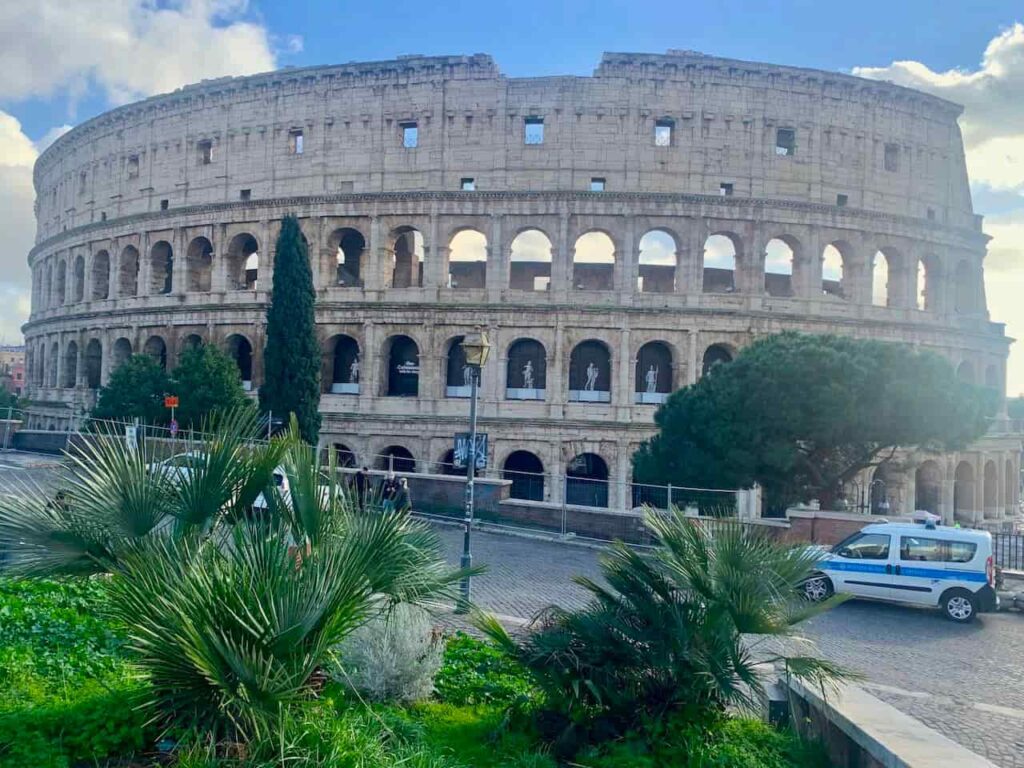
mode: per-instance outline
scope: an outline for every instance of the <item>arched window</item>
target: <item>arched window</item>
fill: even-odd
[[[397,473],[414,473],[416,468],[415,461],[412,453],[407,449],[401,446],[388,446],[378,458],[378,469],[385,470],[391,470]]]
[[[62,306],[66,301],[66,289],[67,267],[65,262],[62,260],[57,263],[55,274],[54,295],[55,300],[54,302],[55,306]]]
[[[715,366],[721,364],[733,361],[733,353],[726,345],[714,344],[707,348],[703,356],[702,367],[702,376],[708,375]]]
[[[197,334],[189,334],[181,340],[180,349],[182,351],[199,349],[203,346],[204,342],[201,336]]]
[[[544,400],[546,395],[546,351],[541,343],[532,339],[520,339],[509,346],[506,377],[506,398],[513,400]]]
[[[577,345],[572,351],[570,360],[569,383],[569,401],[610,403],[611,379],[610,353],[606,345],[602,342],[594,340],[588,340]]]
[[[462,230],[454,235],[449,244],[448,273],[447,284],[449,288],[470,289],[486,288],[486,269],[488,250],[486,237],[480,232],[475,230]]]
[[[527,229],[517,235],[511,243],[510,268],[510,288],[518,290],[537,291],[548,291],[550,286],[552,267],[552,245],[548,236],[538,229]]]
[[[337,468],[355,468],[357,464],[355,453],[346,445],[342,443],[334,443],[332,447],[335,453]]]
[[[635,373],[635,402],[642,404],[659,404],[664,402],[672,391],[673,367],[672,353],[667,344],[659,341],[653,341],[642,346],[638,352]]]
[[[922,463],[915,471],[915,509],[928,511],[933,514],[939,514],[941,494],[941,471],[937,463],[931,459]]]
[[[226,339],[226,345],[228,354],[235,362],[238,369],[242,387],[247,393],[253,389],[253,356],[251,343],[243,336],[239,334],[233,334]]]
[[[173,283],[173,273],[174,265],[173,250],[170,244],[165,241],[159,241],[151,248],[151,271],[150,294],[171,294]]]
[[[92,289],[90,297],[94,300],[104,300],[110,297],[110,257],[108,251],[104,250],[99,250],[93,257],[91,276]]]
[[[845,261],[843,245],[838,243],[833,243],[825,246],[822,256],[822,294],[842,299],[847,298],[844,280],[844,267]]]
[[[126,297],[138,295],[139,257],[139,252],[135,247],[129,245],[122,250],[119,265],[119,282],[118,286],[119,296]]]
[[[64,361],[64,380],[61,387],[68,388],[74,388],[77,384],[78,356],[78,346],[76,342],[72,341],[66,346]]]
[[[333,232],[330,241],[331,248],[335,256],[334,273],[334,281],[337,286],[348,287],[359,287],[363,285],[362,270],[362,256],[366,247],[365,237],[357,230],[350,228],[342,228]]]
[[[514,498],[535,501],[543,501],[545,484],[543,463],[536,455],[528,451],[518,450],[511,453],[505,460],[502,472],[503,479],[511,481],[510,496]]]
[[[50,350],[50,354],[48,364],[48,386],[55,389],[58,385],[58,366],[59,348],[57,342],[52,342]]]
[[[713,234],[705,240],[703,255],[703,292],[708,293],[731,293],[736,291],[735,275],[738,252],[738,238],[732,235],[722,234]]]
[[[577,289],[606,291],[614,288],[615,247],[611,238],[603,232],[593,231],[581,235],[575,242],[573,258],[573,287]]]
[[[330,392],[334,394],[360,394],[360,359],[358,342],[353,338],[347,335],[338,335],[329,340],[329,351],[331,363]]]
[[[418,397],[419,365],[419,355],[417,343],[407,336],[399,335],[390,338],[387,343],[385,357],[388,361],[387,390],[385,395],[395,397]]]
[[[122,337],[116,340],[113,347],[112,363],[114,369],[119,367],[131,357],[132,353],[132,347],[131,342],[127,339]]]
[[[954,518],[957,522],[968,523],[973,523],[975,515],[975,474],[972,465],[965,461],[961,461],[956,468],[954,478]]]
[[[639,243],[637,290],[643,293],[673,293],[677,288],[675,281],[677,261],[677,244],[672,235],[663,230],[651,230],[642,236]]]
[[[162,369],[167,370],[167,347],[162,337],[158,336],[152,336],[146,342],[143,348],[143,352],[151,357],[159,364]]]
[[[608,508],[608,466],[600,456],[590,453],[583,453],[573,458],[568,465],[566,475],[566,503],[571,505],[604,508]]]
[[[794,269],[796,254],[796,241],[788,237],[778,237],[770,239],[765,247],[764,278],[764,290],[768,295],[776,297],[789,297],[794,295]]]
[[[397,288],[404,288],[422,286],[423,276],[424,248],[422,235],[418,230],[412,227],[401,227],[393,231],[391,236],[393,244],[392,287]]]
[[[998,497],[998,480],[997,469],[994,461],[990,460],[984,464],[983,506],[984,516],[987,520],[999,516]]]
[[[186,255],[186,263],[189,291],[194,292],[210,292],[212,287],[213,247],[210,241],[205,237],[197,237],[190,242]]]
[[[85,281],[85,261],[84,256],[78,255],[74,260],[73,301],[76,303],[84,301]]]
[[[956,373],[959,380],[966,383],[973,384],[975,380],[973,367],[970,361],[964,360],[958,365]]]
[[[890,266],[888,257],[881,251],[877,251],[874,255],[872,263],[872,304],[876,306],[889,306],[890,281]]]
[[[471,396],[472,381],[475,371],[467,362],[465,352],[462,345],[464,337],[458,336],[449,341],[446,351],[446,397],[455,397],[462,398]],[[482,378],[476,382],[480,385]]]
[[[102,347],[101,342],[97,339],[92,339],[86,344],[84,364],[85,363],[86,385],[90,390],[100,389],[102,377]]]
[[[52,264],[46,266],[43,290],[44,294],[43,301],[44,308],[48,308],[54,305],[53,296],[54,281]]]
[[[228,275],[228,290],[254,290],[258,289],[259,265],[259,244],[255,237],[249,233],[244,232],[235,235],[229,243],[227,259]]]
[[[958,313],[971,313],[976,310],[975,301],[975,287],[972,269],[966,260],[960,260],[955,270],[955,308]]]

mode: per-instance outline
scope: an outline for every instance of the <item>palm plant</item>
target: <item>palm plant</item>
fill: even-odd
[[[739,525],[704,527],[673,510],[668,516],[648,512],[644,522],[659,545],[652,553],[641,553],[619,542],[601,561],[605,585],[580,576],[577,580],[590,594],[590,602],[578,611],[551,608],[539,618],[539,628],[518,641],[493,618],[479,615],[476,622],[498,647],[528,667],[545,697],[555,728],[550,734],[571,745],[582,729],[591,739],[617,735],[634,726],[685,710],[698,719],[733,705],[753,705],[763,688],[757,666],[777,662],[790,674],[824,683],[843,676],[841,669],[812,655],[788,655],[781,646],[800,622],[834,605],[836,601],[813,605],[802,599],[800,587],[813,570],[816,556],[803,550],[784,547]]]
[[[100,435],[70,457],[72,469],[62,501],[55,504],[40,487],[25,484],[0,501],[0,548],[8,552],[11,571],[26,576],[111,574],[112,612],[127,628],[129,650],[151,684],[149,704],[155,716],[169,726],[196,728],[233,738],[264,736],[292,704],[310,695],[317,671],[329,661],[333,648],[350,632],[397,601],[430,605],[452,599],[463,572],[445,566],[436,536],[422,524],[401,515],[362,515],[332,472],[321,473],[314,452],[293,432],[264,446],[253,443],[256,425],[249,413],[232,413],[221,419],[210,437],[187,445],[195,466],[185,475],[175,476],[154,465],[144,449],[130,447],[113,435]],[[283,470],[289,479],[287,490],[276,487],[272,477]],[[268,502],[263,510],[253,505],[261,495]]]

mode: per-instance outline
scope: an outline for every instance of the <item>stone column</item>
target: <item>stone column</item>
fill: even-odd
[[[613,275],[613,287],[622,302],[629,303],[636,288],[636,273],[638,258],[636,242],[636,225],[635,218],[631,216],[626,218],[624,230],[618,239],[619,243],[616,247]]]
[[[955,522],[955,466],[951,459],[946,459],[944,468],[940,482],[940,506],[939,513],[942,518],[942,524],[951,525]]]
[[[630,385],[631,371],[633,364],[630,348],[630,330],[627,326],[628,321],[624,317],[623,327],[619,335],[618,350],[614,352],[613,357],[617,365],[611,372],[611,378],[613,383],[612,404],[616,406],[617,418],[621,420],[629,420],[632,401],[632,393]]]
[[[1005,456],[1000,452],[996,461],[996,480],[997,484],[996,493],[996,508],[997,510],[996,519],[1003,519],[1006,515],[1007,501],[1005,497]]]
[[[480,388],[479,395],[481,402],[496,403],[500,400],[503,394],[504,380],[507,358],[506,354],[507,346],[499,334],[499,328],[492,323],[485,329],[492,347],[487,361],[484,366],[479,384]]]
[[[564,301],[571,286],[572,246],[569,242],[569,213],[563,212],[560,217],[558,231],[552,252],[552,263],[551,292],[555,300]]]
[[[554,504],[561,504],[564,500],[565,478],[564,480],[565,469],[562,457],[561,445],[556,441],[547,444],[545,454],[544,468],[546,473],[545,482],[545,492],[546,500]]]
[[[631,457],[628,443],[621,442],[616,445],[616,467],[612,476],[613,480],[609,501],[609,505],[612,510],[625,510],[631,507],[630,479]]]
[[[171,294],[182,294],[186,292],[188,287],[188,272],[189,268],[187,256],[187,244],[185,240],[185,234],[182,228],[176,227],[173,231],[171,240],[172,254],[172,281]]]
[[[980,456],[974,456],[971,461],[974,471],[974,480],[973,519],[975,525],[984,520],[984,464]]]
[[[550,415],[555,418],[560,418],[568,398],[568,373],[567,368],[568,364],[564,329],[560,321],[555,326],[555,338],[554,349],[548,351],[546,378],[547,401],[551,404]]]
[[[267,292],[272,291],[274,271],[274,258],[275,246],[270,244],[271,234],[270,220],[262,219],[258,225],[256,235],[260,250],[258,254],[258,290]],[[319,230],[308,246],[308,253],[312,259],[319,251]],[[314,280],[316,272],[314,271]]]
[[[427,288],[437,289],[448,286],[447,278],[449,251],[448,242],[441,243],[440,224],[440,218],[436,213],[432,213],[429,220],[429,243],[425,243],[423,286]]]
[[[366,258],[360,267],[364,288],[368,290],[382,290],[385,286],[384,268],[388,261],[388,254],[386,250],[385,238],[379,217],[373,215],[370,220],[369,242],[364,251]]]
[[[767,241],[762,224],[757,224],[751,228],[752,237],[748,240],[741,243],[742,253],[737,255],[736,273],[736,288],[738,292],[759,295],[765,294],[765,252]]]
[[[696,330],[691,329],[687,332],[688,340],[687,384],[690,385],[697,383],[698,374],[700,369],[700,362],[698,358],[698,352],[697,339],[698,335]]]
[[[151,294],[151,276],[152,272],[151,255],[150,251],[151,245],[149,233],[142,233],[139,242],[139,265],[137,291],[137,296],[147,296]]]
[[[699,294],[703,292],[703,272],[704,244],[707,238],[707,224],[701,219],[691,219],[687,230],[685,244],[685,253],[680,265],[684,275],[680,282],[685,293]]]
[[[386,379],[388,372],[386,366],[381,367],[381,354],[380,345],[383,341],[379,336],[379,328],[374,322],[369,320],[363,322],[363,342],[360,348],[360,377],[359,412],[368,413],[372,411],[373,401],[379,394],[386,391]],[[384,379],[379,378],[383,371]]]
[[[815,227],[810,230],[806,243],[803,244],[802,252],[796,256],[800,261],[800,275],[799,284],[794,286],[794,295],[810,299],[817,299],[821,297],[822,293],[824,247],[819,228]]]
[[[509,270],[507,264],[507,249],[503,237],[503,218],[499,213],[491,216],[490,234],[487,239],[486,283],[488,300],[494,302],[500,301],[503,290],[508,287]]]

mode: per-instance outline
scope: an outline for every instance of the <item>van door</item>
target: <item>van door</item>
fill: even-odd
[[[900,601],[929,605],[937,605],[939,597],[946,586],[947,575],[945,565],[945,561],[948,555],[949,541],[926,535],[900,535],[900,543],[893,581],[893,598]]]
[[[890,599],[892,595],[893,566],[892,557],[892,537],[886,533],[860,533],[848,539],[836,548],[825,562],[819,566],[828,573],[836,592],[871,598]]]

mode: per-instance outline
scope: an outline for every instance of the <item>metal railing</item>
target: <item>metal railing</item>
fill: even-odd
[[[6,409],[0,408],[0,451],[6,451],[13,450],[13,440],[16,422],[24,422],[26,415],[24,411],[17,409],[9,405]]]
[[[993,542],[993,555],[996,564],[1004,569],[1024,571],[1024,534],[1016,533],[993,532],[992,536]]]

